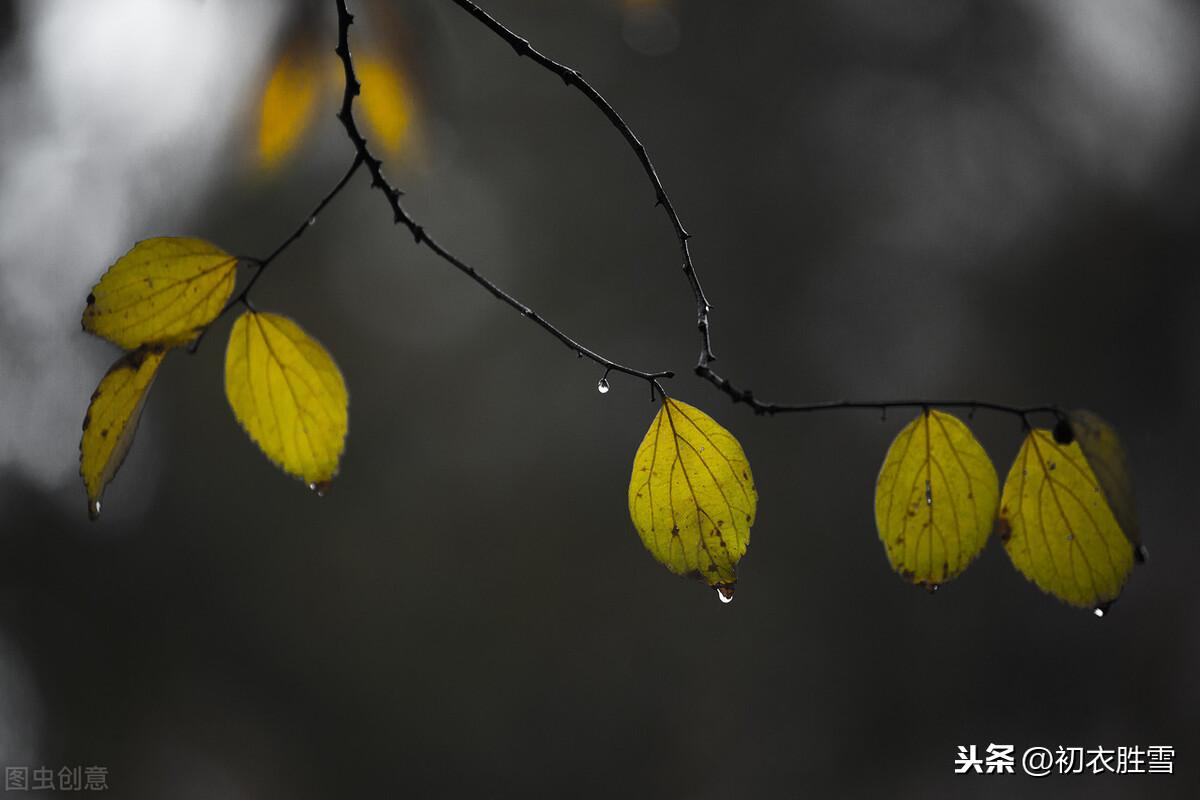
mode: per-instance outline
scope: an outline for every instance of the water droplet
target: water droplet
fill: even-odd
[[[324,497],[332,484],[328,481],[324,481],[320,482],[308,483],[308,488],[315,493],[319,497]]]
[[[101,509],[101,504],[99,500],[91,502],[88,507],[88,513],[89,519],[94,521],[99,517]]]
[[[610,386],[607,378],[602,378],[598,383],[597,388],[599,393],[604,394],[608,393],[610,389]]]
[[[310,227],[311,226],[315,225],[317,221],[317,217],[314,215],[309,218],[307,223]]]
[[[1138,563],[1146,563],[1149,557],[1148,550],[1144,545],[1139,545],[1134,551],[1135,558]]]
[[[1093,611],[1094,615],[1099,618],[1105,617],[1106,610],[1102,607],[1096,607]]]
[[[940,588],[940,584],[934,583],[929,583],[925,585],[925,588],[929,594],[936,594]]]
[[[734,598],[735,587],[732,585],[718,585],[714,587],[722,604],[727,604],[732,602]]]
[[[931,484],[929,480],[925,480],[925,497],[927,506],[931,506],[933,501],[932,496]]]

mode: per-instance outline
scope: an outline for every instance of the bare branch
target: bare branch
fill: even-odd
[[[353,114],[353,101],[362,89],[356,76],[349,46],[349,29],[354,19],[348,9],[346,0],[336,0],[338,19],[338,43],[335,51],[341,60],[344,73],[344,89],[341,107],[337,115],[354,147],[357,158],[362,160],[371,175],[372,187],[380,190],[387,199],[396,224],[402,224],[409,230],[417,244],[425,246],[445,261],[466,275],[494,296],[540,327],[582,358],[587,358],[610,371],[620,372],[646,381],[656,388],[658,379],[674,377],[671,371],[650,372],[634,369],[611,360],[584,346],[557,328],[538,313],[507,292],[449,251],[434,239],[409,215],[400,202],[402,192],[389,182],[382,172],[382,161],[371,153],[366,140],[359,130]]]
[[[696,300],[696,323],[701,339],[701,347],[694,373],[728,396],[736,403],[745,403],[757,414],[799,413],[841,409],[874,409],[882,412],[889,408],[914,407],[933,407],[983,409],[1016,415],[1026,422],[1029,414],[1041,412],[1052,413],[1063,420],[1063,412],[1056,406],[1019,407],[980,401],[831,401],[797,404],[758,401],[750,389],[741,389],[711,369],[711,363],[716,360],[711,343],[710,306],[692,260],[688,243],[691,236],[684,227],[645,147],[635,133],[608,101],[573,68],[552,59],[533,47],[529,41],[512,31],[471,0],[451,0],[512,47],[518,56],[525,57],[557,76],[567,85],[577,90],[599,109],[633,150],[654,190],[658,204],[664,208],[679,241],[684,271]]]

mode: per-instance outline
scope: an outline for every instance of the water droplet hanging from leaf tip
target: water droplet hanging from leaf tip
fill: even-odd
[[[599,393],[604,394],[608,393],[610,389],[610,386],[607,378],[602,378],[598,383],[597,388]]]
[[[1100,607],[1096,607],[1093,611],[1094,615],[1098,618],[1104,617],[1106,612],[1105,612],[1104,608]]]
[[[734,586],[728,585],[719,585],[714,587],[722,604],[727,604],[733,602],[735,590]]]
[[[96,500],[89,503],[88,512],[89,519],[94,521],[98,519],[101,511],[101,504],[99,500]]]

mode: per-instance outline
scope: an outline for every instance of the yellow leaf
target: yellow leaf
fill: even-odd
[[[1096,477],[1077,441],[1066,445],[1057,443],[1049,430],[1035,429],[1026,437],[1005,482],[998,525],[999,534],[1015,567],[1043,590],[1074,606],[1103,609],[1119,595],[1133,564],[1133,548],[1121,530]]]
[[[1068,416],[1074,437],[1093,472],[1122,531],[1136,548],[1140,548],[1141,542],[1140,530],[1137,520],[1135,497],[1126,455],[1123,447],[1113,428],[1095,413],[1087,410],[1072,410]]]
[[[366,121],[374,132],[373,140],[377,140],[388,151],[393,155],[399,152],[404,144],[410,127],[412,102],[411,95],[400,71],[383,58],[367,56],[360,59],[356,64],[356,72],[361,84],[361,102]]]
[[[234,287],[237,259],[209,242],[193,238],[161,237],[139,242],[107,270],[88,297],[82,320],[83,329],[128,350],[134,350],[144,345],[176,346],[194,340],[221,312]]]
[[[99,515],[103,492],[120,467],[133,441],[148,392],[166,352],[163,348],[144,348],[122,356],[108,371],[93,394],[83,424],[83,432],[80,444],[80,473],[87,491],[89,516],[95,520]]]
[[[629,506],[632,520],[646,548],[673,573],[702,578],[727,600],[732,597],[736,580],[736,565],[746,550],[756,512],[757,497],[749,465],[739,443],[732,435],[699,409],[666,397],[635,455],[629,491]]]
[[[891,444],[878,477],[875,498],[875,515],[878,532],[893,568],[906,580],[932,590],[961,573],[982,550],[994,524],[999,492],[998,478],[989,457],[964,423],[950,414],[928,409],[905,427]]]
[[[336,474],[348,427],[348,394],[340,371],[326,350],[291,320],[275,314],[247,311],[238,318],[232,329],[226,354],[225,391],[236,418],[268,458],[283,470],[305,481],[310,487],[321,491]]]
[[[267,168],[274,167],[295,148],[313,120],[321,81],[321,73],[310,47],[302,42],[290,46],[275,65],[265,87],[261,101],[258,146],[260,163]]]

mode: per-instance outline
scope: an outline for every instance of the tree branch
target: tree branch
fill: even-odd
[[[289,237],[279,244],[266,258],[240,257],[239,261],[250,262],[257,270],[240,292],[229,301],[217,316],[218,319],[240,303],[249,308],[253,308],[249,298],[249,293],[269,265],[305,233],[317,220],[321,212],[344,188],[363,162],[361,157],[356,156],[349,169],[335,185],[319,202],[314,209]],[[192,356],[196,353],[211,327],[211,323],[200,332],[199,336],[188,345],[187,350]]]
[[[651,372],[634,369],[611,360],[586,347],[567,335],[535,311],[502,289],[471,266],[447,250],[407,213],[400,202],[401,192],[387,180],[382,171],[382,161],[371,153],[365,138],[358,129],[353,113],[353,100],[360,93],[361,85],[356,76],[349,46],[349,30],[354,18],[348,9],[346,0],[335,0],[338,19],[338,43],[335,51],[341,60],[344,73],[344,89],[341,107],[337,115],[354,147],[357,156],[366,166],[371,176],[371,185],[383,193],[393,213],[394,222],[405,226],[413,236],[416,243],[425,246],[442,259],[476,282],[491,294],[546,331],[582,358],[587,358],[605,368],[606,372],[618,372],[644,380],[650,384],[652,392],[662,390],[657,380],[674,376],[672,371]]]
[[[684,271],[696,300],[696,324],[702,342],[694,373],[737,402],[745,403],[757,414],[801,413],[840,409],[873,409],[884,412],[889,408],[914,407],[931,407],[983,409],[1017,415],[1028,425],[1027,415],[1040,412],[1053,413],[1061,421],[1064,413],[1056,406],[1019,407],[980,401],[831,401],[797,404],[758,401],[751,390],[740,388],[711,369],[711,363],[716,360],[711,343],[710,306],[692,260],[688,243],[691,236],[684,227],[645,147],[634,132],[608,101],[573,68],[551,59],[470,0],[450,0],[512,47],[518,56],[525,57],[557,76],[567,85],[577,90],[599,109],[633,150],[656,194],[657,204],[663,207],[679,241]]]
[[[657,204],[663,208],[668,217],[678,239],[682,261],[682,268],[695,297],[698,330],[701,337],[701,350],[697,364],[706,365],[717,358],[712,350],[709,329],[709,313],[711,309],[694,266],[688,243],[691,236],[684,227],[646,149],[634,132],[607,100],[574,69],[550,58],[532,46],[529,41],[513,32],[470,0],[451,0],[510,45],[519,56],[526,57],[556,75],[567,85],[577,90],[602,112],[633,150],[654,190]]]

